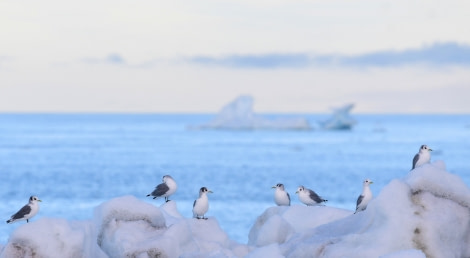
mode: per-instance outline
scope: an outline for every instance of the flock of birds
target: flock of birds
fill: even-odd
[[[28,222],[32,217],[36,215],[39,210],[39,203],[37,203],[42,201],[36,196],[31,196],[28,203],[17,212],[11,216],[7,223],[12,223],[16,221],[25,220]],[[177,191],[177,185],[174,179],[169,175],[164,175],[162,181],[162,183],[156,186],[155,190],[146,197],[152,196],[155,199],[163,196],[166,202],[170,201],[169,197]],[[209,208],[209,202],[207,194],[213,192],[206,187],[201,187],[199,191],[199,197],[193,202],[193,217],[199,219],[207,219],[204,215],[206,214]],[[300,201],[308,206],[317,205],[327,201],[312,190],[300,185],[296,192]],[[363,189],[361,194],[357,199],[355,213],[365,210],[368,204],[372,199],[372,193],[370,189],[370,184],[374,183],[369,179],[363,180]],[[422,145],[419,150],[419,151],[414,157],[412,163],[412,170],[422,165],[430,162],[432,149],[426,145]],[[272,187],[276,189],[274,195],[274,200],[277,206],[290,206],[291,201],[289,193],[285,189],[283,184],[279,183]]]

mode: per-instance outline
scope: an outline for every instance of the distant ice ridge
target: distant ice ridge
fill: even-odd
[[[327,120],[320,123],[322,128],[326,130],[350,130],[357,123],[355,119],[354,119],[350,116],[350,112],[354,106],[354,104],[347,104],[347,105],[334,109],[333,108],[333,113],[331,117]]]
[[[222,109],[213,120],[204,124],[192,127],[192,129],[220,129],[243,130],[263,129],[284,130],[311,130],[312,128],[306,118],[295,118],[275,119],[271,119],[258,115],[253,112],[253,104],[254,102],[252,96],[244,95],[237,98],[222,108]]]
[[[119,197],[106,202],[95,208],[94,217],[88,221],[71,221],[55,218],[44,218],[24,224],[14,231],[0,253],[0,257],[181,257],[378,257],[386,258],[470,257],[470,190],[458,176],[446,172],[444,161],[438,161],[431,164],[426,164],[407,173],[404,178],[392,180],[369,204],[366,210],[355,214],[351,211],[327,206],[313,206],[295,205],[283,207],[274,206],[265,210],[255,221],[249,233],[249,243],[243,244],[232,241],[221,228],[214,217],[204,220],[183,217],[177,210],[177,201],[171,201],[159,207],[131,196]]]

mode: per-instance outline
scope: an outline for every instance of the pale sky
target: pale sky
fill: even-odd
[[[172,1],[139,0],[135,1],[61,1],[57,0],[29,1],[0,0],[0,112],[216,112],[224,105],[242,94],[252,95],[255,100],[255,112],[297,112],[308,113],[329,112],[330,108],[352,102],[356,104],[355,113],[470,113],[470,36],[468,32],[470,1],[462,0],[439,1],[323,0],[304,1],[300,0]]]

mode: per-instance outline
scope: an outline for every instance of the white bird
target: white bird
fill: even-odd
[[[38,202],[42,202],[39,198],[35,196],[31,196],[29,199],[29,202],[13,215],[11,217],[8,221],[5,222],[10,223],[12,223],[16,221],[22,220],[26,220],[28,224],[29,223],[29,219],[36,215],[39,210],[39,206]]]
[[[298,195],[300,201],[308,206],[316,205],[319,204],[323,202],[327,202],[327,200],[322,198],[316,194],[313,190],[308,189],[303,186],[299,186],[298,190],[296,192]]]
[[[366,209],[368,204],[372,198],[372,193],[369,186],[373,183],[370,179],[365,179],[367,180],[363,181],[363,189],[362,194],[358,197],[356,207],[356,211],[353,213],[357,213],[358,211],[362,211]]]
[[[414,156],[412,164],[412,170],[417,167],[430,162],[431,156],[430,152],[433,150],[426,145],[421,145],[421,146],[418,153]]]
[[[155,190],[151,193],[146,196],[153,196],[153,200],[159,197],[165,197],[166,202],[170,201],[169,198],[172,194],[176,192],[177,188],[177,185],[173,178],[169,175],[165,175],[162,179],[162,183],[156,186]]]
[[[275,203],[279,206],[290,206],[290,202],[291,202],[289,193],[286,191],[285,190],[284,185],[280,183],[279,183],[276,185],[271,187],[276,189],[274,195],[274,199]]]
[[[193,217],[199,219],[208,219],[204,217],[204,215],[208,210],[209,206],[209,202],[208,198],[207,193],[213,193],[213,192],[205,187],[201,187],[199,191],[199,198],[194,201],[193,206]]]

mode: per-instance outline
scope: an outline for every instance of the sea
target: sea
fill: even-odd
[[[470,115],[432,115],[352,114],[358,123],[350,130],[330,131],[320,129],[319,122],[328,118],[328,114],[265,114],[268,118],[304,117],[312,124],[313,130],[194,130],[194,126],[210,121],[216,114],[0,114],[0,216],[5,221],[25,204],[32,194],[42,199],[40,211],[30,222],[48,217],[77,221],[93,219],[95,207],[113,198],[130,195],[156,206],[164,205],[164,200],[146,197],[167,174],[172,176],[178,184],[178,191],[170,197],[184,217],[192,218],[192,205],[203,185],[214,192],[209,196],[210,206],[206,216],[215,218],[230,238],[241,243],[248,243],[250,229],[258,217],[268,208],[274,206],[272,186],[282,182],[291,196],[292,205],[302,205],[294,193],[300,184],[311,189],[328,201],[325,205],[353,211],[364,179],[368,178],[375,182],[370,186],[375,197],[379,195],[382,188],[395,179],[406,177],[412,167],[412,160],[422,144],[427,144],[432,150],[432,161],[443,160],[448,171],[459,176],[466,184],[470,186]],[[27,221],[22,221],[11,224],[0,223],[0,245],[5,244],[12,232]]]

